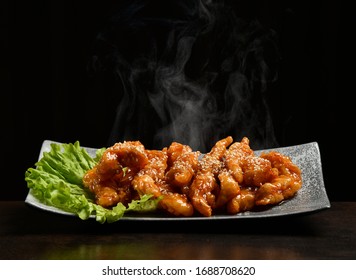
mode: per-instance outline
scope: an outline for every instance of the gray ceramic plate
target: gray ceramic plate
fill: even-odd
[[[294,163],[300,167],[302,172],[303,185],[295,197],[265,210],[261,211],[250,211],[233,215],[215,215],[211,217],[168,217],[160,215],[130,216],[125,216],[121,219],[130,220],[206,220],[229,219],[263,218],[299,214],[304,214],[319,211],[325,209],[330,208],[330,202],[328,198],[324,184],[321,160],[319,147],[316,141],[310,143],[273,149],[290,157]],[[43,210],[59,214],[75,216],[74,214],[63,211],[54,207],[48,206],[40,202],[32,195],[30,190],[24,202]],[[42,145],[39,156],[39,160],[43,153],[50,150],[50,144],[56,141],[45,140]],[[86,147],[87,151],[94,157],[96,149]],[[255,153],[259,154],[263,151],[269,150],[260,150]]]

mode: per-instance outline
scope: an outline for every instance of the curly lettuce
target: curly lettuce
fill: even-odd
[[[96,165],[99,161],[106,148],[98,149],[95,156],[91,157],[85,148],[81,147],[78,140],[74,144],[70,143],[51,143],[51,150],[48,152],[44,152],[39,161],[35,164],[35,168],[28,168],[25,174],[25,180],[32,195],[42,203],[46,205],[52,206],[67,212],[75,214],[80,218],[85,220],[92,216],[100,223],[113,223],[123,217],[125,213],[132,211],[141,212],[154,211],[157,207],[158,199],[151,199],[151,196],[147,195],[142,196],[140,200],[134,200],[126,207],[121,203],[110,209],[105,208],[95,203],[93,195],[88,189],[83,186],[82,179],[85,173]]]

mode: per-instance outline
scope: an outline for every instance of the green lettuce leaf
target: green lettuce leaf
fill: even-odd
[[[28,168],[25,174],[25,180],[32,195],[38,199],[41,203],[75,214],[81,219],[85,220],[94,215],[97,222],[103,223],[107,222],[112,223],[123,217],[126,212],[144,212],[156,210],[159,199],[151,199],[151,196],[147,195],[142,196],[140,200],[132,201],[126,208],[122,203],[118,203],[115,207],[108,209],[94,203],[94,196],[88,189],[83,186],[82,179],[85,173],[96,165],[99,161],[106,148],[98,149],[94,158],[90,156],[88,152],[77,141],[73,144],[57,143],[52,143],[50,152],[44,152],[40,160],[35,164],[35,168]]]

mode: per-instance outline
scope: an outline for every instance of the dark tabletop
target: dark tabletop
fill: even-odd
[[[198,221],[138,221],[122,220],[112,224],[100,224],[93,219],[83,221],[76,217],[62,215],[44,211],[28,205],[21,201],[0,201],[0,259],[123,259],[127,260],[136,259],[274,259],[356,259],[356,202],[331,202],[331,208],[309,214],[257,219],[245,219]]]

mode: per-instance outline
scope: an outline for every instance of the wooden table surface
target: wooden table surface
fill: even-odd
[[[76,217],[62,215],[44,211],[26,204],[22,201],[0,201],[0,259],[6,260],[27,259],[43,260],[50,259],[96,259],[123,259],[127,260],[138,259],[144,260],[157,259],[189,259],[252,259],[256,260],[263,259],[285,260],[292,259],[322,260],[329,259],[356,259],[356,202],[331,202],[331,208],[316,212],[303,215],[258,219],[203,221],[128,221],[122,220],[112,224],[100,224],[92,219],[83,221]]]

